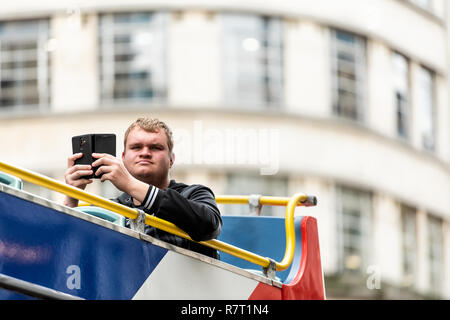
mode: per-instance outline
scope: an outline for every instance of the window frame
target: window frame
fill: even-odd
[[[417,81],[417,103],[419,115],[418,117],[419,121],[420,143],[423,150],[429,152],[435,152],[437,147],[437,116],[436,93],[436,76],[435,72],[423,66],[420,66]],[[425,80],[428,83],[421,83]],[[427,92],[423,91],[427,89],[429,90]],[[423,78],[427,76],[427,79]],[[428,126],[432,128],[427,128]]]
[[[98,42],[99,50],[98,54],[99,74],[99,101],[102,108],[125,104],[142,105],[156,105],[166,103],[168,98],[168,42],[167,38],[169,26],[169,13],[164,11],[129,11],[125,12],[114,12],[100,13],[98,21]],[[149,64],[148,68],[141,67],[134,70],[130,67],[134,62],[135,66],[139,60],[135,59],[116,61],[119,56],[134,56],[145,57],[140,61]],[[157,44],[154,50],[146,51],[138,46],[150,46],[142,41],[139,43],[138,39],[139,35],[148,35],[149,41],[157,40]],[[134,17],[147,15],[147,21],[116,22],[120,17],[125,18],[128,14],[130,21]],[[120,36],[134,39],[127,44],[122,44],[117,40]],[[149,58],[152,54],[158,57],[156,64]],[[123,91],[124,97],[117,96],[119,91]],[[145,79],[140,78],[138,74],[145,74]],[[141,91],[135,90],[137,85],[141,86]],[[135,50],[131,49],[134,40]],[[140,85],[145,81],[149,85]],[[156,80],[152,78],[158,73]],[[118,76],[123,74],[123,80]],[[158,67],[162,69],[155,72]]]
[[[392,68],[394,72],[393,77],[393,90],[395,105],[396,131],[396,135],[401,139],[408,141],[411,137],[411,77],[410,62],[408,58],[399,52],[393,51],[391,55],[391,60]],[[399,64],[398,66],[397,60],[404,64],[402,67],[405,70],[398,70]],[[400,76],[405,83],[399,86],[397,82]],[[404,72],[404,74],[399,75],[397,71]],[[401,92],[402,90],[401,86],[404,86],[404,92]]]
[[[418,237],[417,214],[417,209],[401,203],[400,207],[401,223],[402,251],[402,265],[403,285],[407,287],[412,287],[417,277],[418,269],[417,270],[418,252]]]
[[[221,60],[223,84],[223,100],[225,105],[229,107],[252,109],[258,110],[263,109],[282,109],[284,104],[284,22],[282,18],[257,14],[235,13],[220,13],[220,18],[222,51],[223,55]],[[250,79],[249,84],[253,97],[247,97],[238,89],[244,86],[239,82],[246,78]],[[237,29],[242,28],[242,24],[231,23],[232,19],[248,19],[249,27],[243,30],[249,34],[242,36],[242,31],[236,32]],[[244,42],[250,38],[259,44],[253,51],[245,49]],[[274,41],[270,41],[272,34],[278,27],[279,31],[278,35]],[[255,68],[255,70],[245,73],[247,68]],[[262,28],[257,28],[257,24],[261,24]],[[258,60],[263,61],[258,64]]]
[[[428,215],[427,219],[428,249],[428,253],[427,257],[429,262],[429,291],[432,295],[439,296],[442,294],[443,287],[442,282],[442,275],[444,271],[444,245],[443,222],[442,218],[432,215]]]
[[[6,87],[0,86],[0,97],[5,98],[1,91],[12,91],[11,96],[12,104],[3,104],[0,100],[0,113],[28,113],[33,112],[44,113],[51,109],[51,72],[52,58],[51,51],[48,47],[51,31],[51,24],[49,18],[36,18],[34,19],[25,19],[10,21],[0,21],[0,80],[3,85],[7,82],[18,83],[5,90]],[[28,49],[16,49],[4,51],[5,42],[10,44],[21,45],[33,43],[34,48]],[[32,61],[32,66],[21,68],[16,65],[23,65]],[[26,82],[32,82],[31,85],[25,86],[19,84]],[[2,66],[6,63],[12,64],[8,69]],[[11,73],[9,78],[4,77],[6,73]],[[32,93],[30,94],[25,94],[24,89]],[[6,26],[4,32],[1,31],[2,26]],[[36,102],[25,102],[27,98],[30,101]],[[28,27],[27,24],[35,24]]]
[[[337,240],[338,264],[337,269],[339,273],[361,274],[365,274],[366,268],[371,264],[372,258],[372,239],[373,233],[372,229],[373,213],[373,196],[372,192],[366,190],[344,185],[337,185],[336,188],[337,221],[336,225],[337,229]],[[352,256],[358,255],[349,251],[348,240],[359,238],[359,241],[352,242],[360,245],[359,260],[359,264],[354,267],[349,266],[352,262]],[[352,219],[359,223],[359,235],[354,234],[350,235],[346,234],[347,222]],[[357,208],[359,205],[359,221],[354,217],[346,217],[346,206]],[[348,197],[353,197],[349,203],[344,203]]]
[[[366,121],[367,89],[367,78],[368,74],[367,61],[367,38],[348,31],[332,28],[330,34],[331,60],[332,103],[332,114],[337,117],[348,120],[363,123]],[[354,96],[354,105],[349,107],[340,105],[341,91],[345,91]],[[345,66],[348,68],[346,73],[349,74],[348,69],[352,69],[355,79],[345,79],[339,76],[339,72],[345,73],[346,70],[341,69]],[[339,43],[339,35],[349,38],[352,38],[353,46],[343,42]],[[353,66],[351,61],[344,61],[340,56],[353,56]],[[342,87],[343,83],[349,86],[346,88]],[[346,109],[354,109],[352,110],[344,110]]]

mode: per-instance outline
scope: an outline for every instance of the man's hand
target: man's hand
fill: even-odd
[[[100,166],[95,173],[96,176],[103,174],[101,178],[101,182],[108,180],[119,190],[128,194],[138,201],[142,202],[144,199],[150,185],[140,181],[131,175],[120,159],[111,155],[102,153],[93,153],[91,157],[98,159],[92,163],[92,167],[96,167]]]
[[[80,158],[84,155],[81,153],[71,155],[68,159],[68,168],[65,173],[65,182],[70,185],[79,188],[83,190],[85,189],[87,185],[94,181],[90,179],[84,179],[80,177],[91,175],[93,173],[92,169],[90,165],[75,165],[75,160]],[[64,201],[64,205],[71,207],[76,207],[78,204],[78,200],[67,196]]]
[[[122,161],[118,158],[108,154],[102,153],[93,153],[92,156],[93,158],[98,159],[92,163],[92,167],[99,167],[94,174],[97,176],[103,174],[101,178],[101,182],[108,180],[113,183],[115,187],[124,192],[128,192],[128,188],[133,182],[135,180],[125,167]]]

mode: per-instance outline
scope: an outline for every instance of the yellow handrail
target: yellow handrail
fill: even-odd
[[[285,254],[282,261],[276,264],[276,270],[281,271],[286,270],[292,262],[295,251],[295,236],[294,215],[296,206],[304,206],[308,200],[308,205],[315,205],[316,197],[309,197],[303,193],[293,194],[293,197],[277,197],[263,196],[259,197],[259,204],[263,205],[286,206],[285,222],[286,238],[286,245]],[[216,197],[216,202],[222,204],[247,204],[250,200],[250,196],[244,196],[238,195],[234,196],[230,195],[223,196],[221,195]]]
[[[68,196],[72,197],[117,213],[131,219],[136,219],[139,214],[138,210],[120,204],[100,197],[85,191],[37,173],[10,165],[0,161],[0,171],[6,172],[26,181],[64,194]],[[276,270],[281,271],[286,270],[291,263],[293,258],[295,247],[294,213],[296,205],[304,205],[311,199],[307,195],[299,193],[290,198],[280,197],[261,197],[260,204],[282,205],[286,205],[286,249],[284,259],[280,262],[275,262]],[[248,261],[266,268],[270,265],[271,261],[270,259],[253,253],[223,242],[218,240],[212,240],[198,242],[209,247]],[[188,234],[176,226],[174,224],[151,215],[145,214],[145,223],[156,228],[193,241]],[[248,203],[249,196],[220,196],[215,198],[218,203]],[[314,203],[308,205],[315,205],[315,198]]]
[[[225,204],[248,204],[250,199],[250,195],[219,195],[215,197],[216,203]],[[262,205],[283,206],[287,205],[292,197],[284,197],[264,196],[259,197],[259,204]],[[301,206],[305,205],[301,202],[297,202],[297,206]]]

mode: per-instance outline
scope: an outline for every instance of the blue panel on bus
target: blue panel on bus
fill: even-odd
[[[225,242],[255,253],[264,257],[269,257],[276,261],[280,262],[284,258],[286,243],[285,218],[279,217],[250,216],[222,216],[223,223],[223,227],[218,239]],[[284,271],[277,272],[277,276],[285,283],[289,283],[292,279],[291,270],[293,270],[295,275],[301,260],[301,225],[302,217],[295,216],[294,220],[296,244],[295,249],[295,254],[293,262],[289,268]],[[220,260],[231,264],[241,268],[248,269],[263,270],[260,266],[251,263],[228,254],[220,252]]]
[[[88,299],[131,299],[168,251],[165,249],[104,227],[12,195],[0,192],[0,273],[73,295]]]

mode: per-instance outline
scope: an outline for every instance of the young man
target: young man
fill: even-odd
[[[81,153],[72,155],[68,159],[68,168],[65,175],[66,183],[82,189],[94,181],[81,178],[92,173],[99,175],[103,173],[101,181],[109,180],[123,193],[117,198],[113,200],[127,206],[140,209],[148,213],[173,223],[187,233],[194,241],[203,241],[218,238],[222,225],[222,220],[216,204],[213,192],[207,187],[200,185],[187,185],[170,180],[169,171],[174,162],[173,143],[172,132],[164,122],[150,118],[138,118],[125,132],[122,162],[119,158],[106,154],[92,154],[97,160],[91,165],[74,165],[75,160],[81,157]],[[217,258],[217,251],[204,246],[146,225],[145,233],[159,239],[212,257]],[[72,208],[78,205],[78,200],[66,196],[64,204]],[[94,168],[103,165],[98,169]]]

